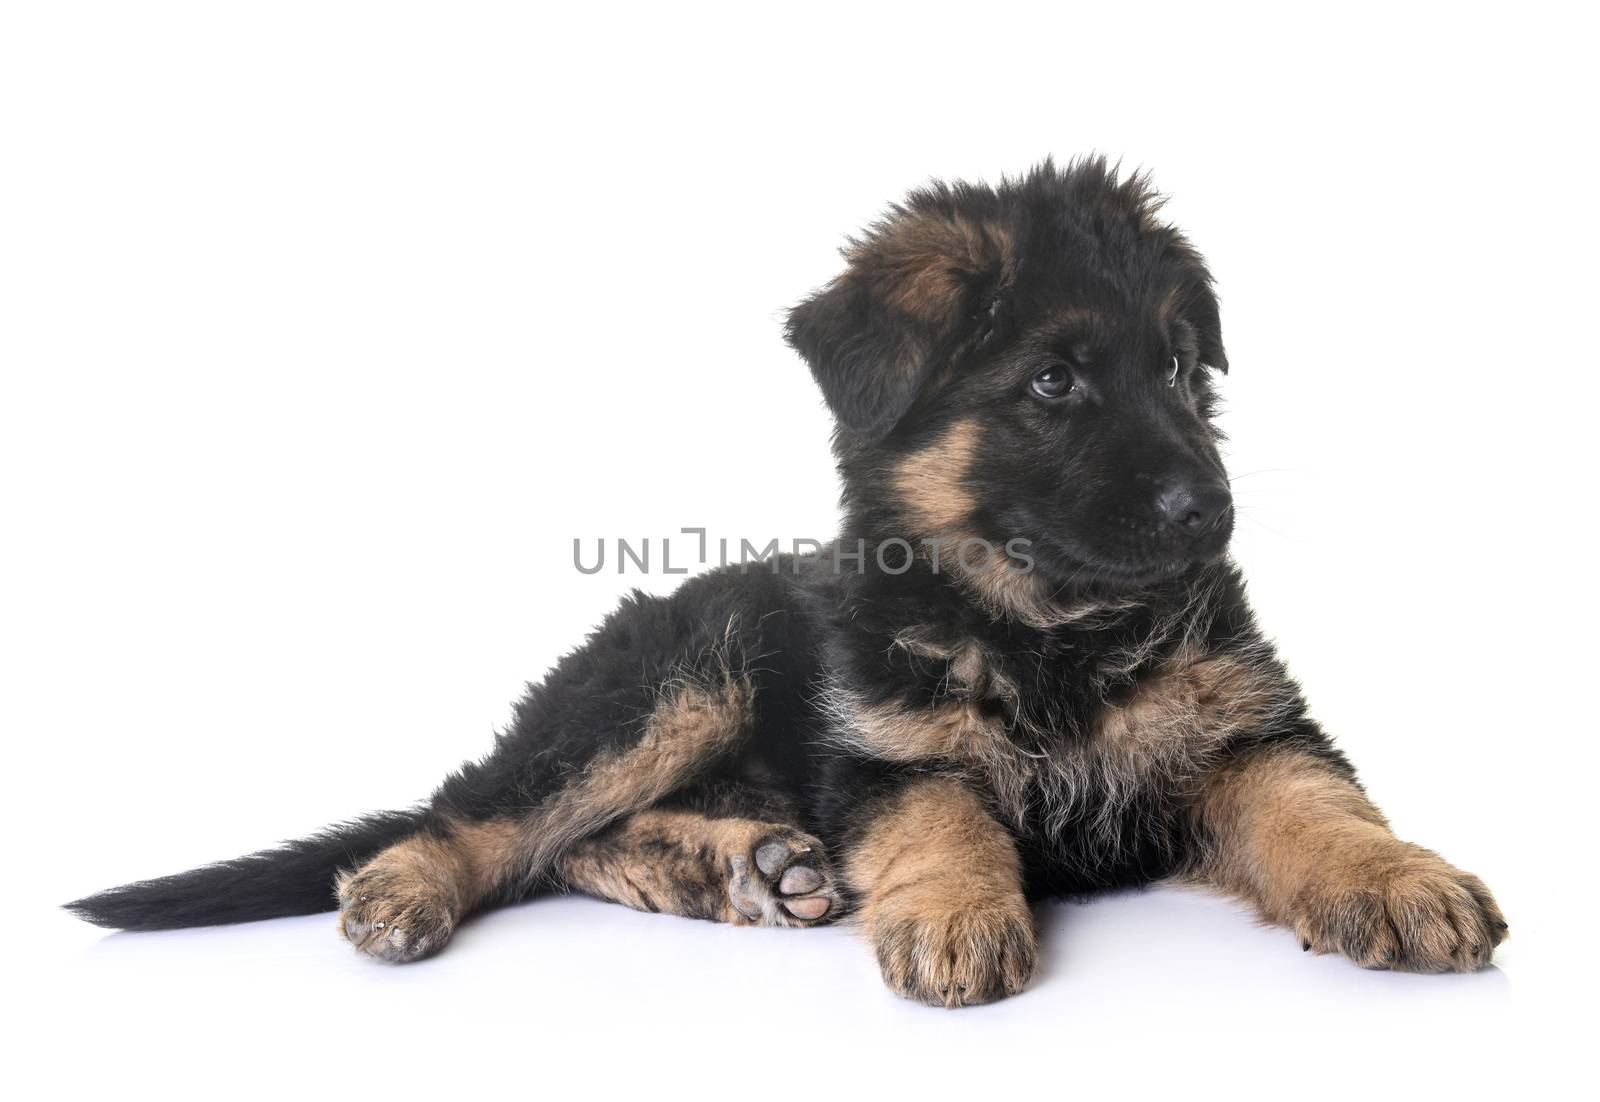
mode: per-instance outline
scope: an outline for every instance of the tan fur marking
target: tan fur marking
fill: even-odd
[[[638,909],[745,925],[810,925],[792,909],[812,900],[821,908],[812,920],[839,909],[822,846],[817,840],[788,826],[744,818],[718,818],[691,811],[650,809],[632,815],[575,845],[560,861],[561,878],[570,888]],[[780,885],[766,883],[758,866],[757,849],[768,843],[779,843],[816,877],[801,880],[788,897],[774,891]],[[752,877],[743,883],[735,882],[741,874]],[[736,904],[736,897],[743,902],[748,914]]]
[[[983,554],[975,541],[962,562],[962,542],[978,540],[970,525],[978,503],[970,483],[970,472],[982,440],[982,429],[975,421],[965,420],[954,423],[939,440],[899,461],[891,476],[919,539],[939,540],[939,569],[957,576],[970,586],[986,607],[1008,618],[1044,626],[1057,621],[1060,614],[1052,606],[1041,577],[1022,568],[1005,553]],[[918,553],[927,553],[927,546],[917,543]]]
[[[659,801],[748,733],[752,721],[753,685],[745,678],[725,674],[720,684],[680,683],[654,709],[638,742],[621,753],[604,756],[529,815],[481,822],[454,821],[445,835],[420,834],[385,849],[359,869],[339,874],[340,929],[351,942],[368,955],[395,962],[417,959],[440,949],[464,916],[496,894],[513,891],[546,872],[567,848],[626,814]]]
[[[1028,570],[1009,554],[1001,553],[983,569],[959,572],[979,603],[994,616],[1043,630],[1069,626],[1091,626],[1116,619],[1122,613],[1140,606],[1138,593],[1124,597],[1084,599],[1068,603],[1058,598],[1044,577],[1035,570]]]
[[[970,640],[952,654],[948,661],[950,676],[960,691],[969,694],[981,692],[989,686],[991,679],[988,660],[981,646]]]
[[[900,460],[892,475],[894,485],[913,516],[930,537],[939,537],[960,529],[976,507],[976,500],[967,482],[972,462],[981,438],[981,430],[975,421],[959,421],[951,426],[937,442]]]
[[[985,715],[975,703],[963,701],[933,704],[924,708],[908,709],[892,704],[861,706],[856,713],[859,734],[876,755],[888,760],[907,762],[940,759],[958,762],[985,760],[993,740],[1005,738],[1004,727],[997,718]]]
[[[1393,837],[1382,814],[1356,787],[1327,764],[1309,756],[1290,752],[1261,752],[1213,775],[1205,786],[1196,808],[1200,826],[1212,844],[1194,874],[1198,880],[1252,902],[1264,919],[1296,929],[1308,950],[1342,952],[1365,966],[1427,972],[1474,969],[1486,964],[1506,929],[1498,908],[1482,881],[1456,869],[1431,852]]]
[[[439,950],[448,940],[458,922],[476,901],[471,894],[471,879],[460,852],[451,840],[422,833],[388,847],[356,871],[341,871],[336,884],[340,902],[339,925],[341,933],[360,950],[376,958],[393,962],[414,960]]]
[[[1050,702],[1024,700],[1017,686],[992,667],[983,649],[969,640],[946,643],[910,629],[897,637],[894,644],[919,658],[946,662],[945,695],[925,705],[869,704],[858,695],[837,689],[829,698],[839,739],[886,760],[935,762],[964,769],[988,790],[1002,814],[1019,829],[1030,823],[1051,832],[1073,820],[1076,830],[1104,831],[1103,843],[1115,845],[1127,823],[1121,813],[1129,800],[1142,795],[1166,800],[1177,812],[1193,794],[1219,749],[1233,738],[1269,723],[1277,710],[1295,700],[1294,691],[1274,666],[1257,664],[1248,652],[1209,653],[1187,642],[1170,661],[1143,676],[1126,697],[1105,704],[1081,738],[1063,739],[1052,726]],[[1125,660],[1136,665],[1144,657],[1130,654]],[[1091,816],[1079,815],[1084,806],[1095,809]]]
[[[992,546],[977,536],[970,524],[978,503],[971,485],[971,468],[982,442],[982,428],[975,420],[958,421],[932,444],[900,460],[890,475],[918,538],[912,541],[921,555],[929,551],[918,539],[938,540],[939,569],[958,577],[994,615],[1044,629],[1068,624],[1128,607],[1128,602],[1095,602],[1067,607],[1055,601],[1045,580],[1036,571],[1026,570],[1001,547]],[[963,559],[963,543],[970,543]]]
[[[632,815],[603,832],[580,842],[560,860],[561,877],[571,888],[641,910],[734,922],[740,918],[725,890],[730,856],[751,851],[766,825],[745,819],[712,819],[692,812],[649,810]]]
[[[1190,768],[1216,747],[1237,734],[1259,728],[1286,696],[1281,678],[1267,677],[1257,668],[1233,654],[1217,653],[1176,659],[1142,679],[1126,702],[1107,706],[1099,716],[1095,737],[1099,752],[1117,757],[1130,776],[1142,776],[1158,770],[1170,777],[1172,764]]]
[[[1392,838],[1381,813],[1356,788],[1324,764],[1297,753],[1258,756],[1209,777],[1198,808],[1210,833],[1223,840],[1209,853],[1203,875],[1215,885],[1253,899],[1269,921],[1284,922],[1292,919],[1305,882],[1336,870],[1321,868],[1323,858],[1345,852],[1366,856]],[[1341,861],[1337,871],[1347,875],[1353,867]]]
[[[681,682],[654,709],[638,742],[622,752],[603,756],[529,815],[476,822],[456,819],[443,835],[420,834],[385,849],[360,869],[340,874],[341,931],[364,952],[389,961],[411,960],[439,949],[462,918],[495,895],[513,893],[547,871],[567,848],[626,814],[658,802],[731,747],[751,729],[754,688],[748,679],[727,674],[719,684]]]
[[[517,862],[522,876],[536,875],[549,868],[565,848],[626,814],[656,804],[745,737],[753,725],[754,689],[748,678],[729,676],[717,685],[684,683],[655,707],[638,742],[623,752],[599,757],[581,777],[569,783],[524,821]]]
[[[468,910],[475,907],[493,893],[501,883],[505,871],[515,859],[520,829],[515,821],[503,819],[481,822],[460,822],[451,825],[451,846],[458,859],[460,881]]]
[[[889,304],[940,331],[953,320],[965,289],[961,275],[998,269],[1005,282],[1014,264],[1014,249],[1009,229],[1000,223],[919,211],[908,212],[886,224],[844,254],[852,264],[868,268],[887,283]]]
[[[951,778],[932,778],[912,784],[878,813],[848,857],[847,880],[862,898],[858,919],[876,951],[886,982],[897,992],[937,1005],[953,1006],[988,1001],[1020,990],[1031,975],[1037,955],[1031,914],[1023,896],[1021,867],[1014,843],[969,787]]]
[[[999,672],[985,646],[970,637],[954,644],[943,643],[924,629],[910,628],[897,634],[894,641],[896,646],[917,657],[946,667],[945,692],[960,699],[989,699],[1016,702],[1020,694],[1018,686]]]
[[[425,900],[442,904],[452,918],[459,917],[468,905],[461,858],[449,841],[427,835],[418,835],[390,846],[373,859],[361,872],[368,874],[381,874],[392,886],[391,894],[405,897],[409,903]]]
[[[1071,614],[1052,599],[1048,586],[1036,572],[1025,572],[1019,565],[1004,556],[987,569],[973,572],[966,579],[984,607],[1005,619],[1043,629],[1072,622]]]
[[[505,873],[515,859],[520,831],[518,823],[505,819],[480,822],[456,822],[449,825],[447,837],[421,833],[394,844],[378,854],[352,876],[383,879],[386,895],[418,902],[426,899],[447,913],[454,923],[486,901],[503,884]]]
[[[1052,331],[1068,329],[1097,330],[1105,330],[1110,328],[1110,321],[1105,313],[1086,307],[1071,307],[1053,312],[1046,323],[1039,328],[1044,331]]]

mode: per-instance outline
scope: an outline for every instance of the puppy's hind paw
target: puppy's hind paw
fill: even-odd
[[[780,829],[758,840],[748,853],[734,853],[729,859],[728,897],[740,923],[771,926],[803,926],[816,924],[839,913],[840,901],[822,845],[818,840],[794,830]]]
[[[341,874],[339,885],[339,930],[363,954],[391,963],[403,963],[421,959],[439,951],[448,941],[455,926],[455,906],[451,896],[395,863],[385,864],[381,857],[354,873]]]

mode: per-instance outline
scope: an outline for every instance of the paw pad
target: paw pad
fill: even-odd
[[[746,923],[758,925],[808,925],[822,920],[838,910],[839,902],[821,846],[816,840],[794,832],[768,837],[752,848],[750,853],[736,853],[729,858],[728,896],[733,908]]]

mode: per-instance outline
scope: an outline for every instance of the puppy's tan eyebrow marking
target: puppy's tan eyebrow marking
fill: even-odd
[[[1032,331],[1030,341],[1039,351],[1066,359],[1083,362],[1089,360],[1097,343],[1105,340],[1114,330],[1111,316],[1100,310],[1090,307],[1068,307],[1051,314]]]
[[[1070,307],[1051,314],[1041,327],[1040,331],[1049,334],[1056,334],[1064,330],[1081,332],[1102,330],[1109,326],[1108,316],[1099,310],[1088,307]]]

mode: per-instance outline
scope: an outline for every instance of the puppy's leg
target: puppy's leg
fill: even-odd
[[[952,1007],[987,1002],[1018,992],[1027,982],[1036,964],[1037,944],[1031,912],[1025,900],[1020,862],[1012,836],[994,819],[975,792],[956,779],[924,778],[911,781],[874,810],[846,857],[846,882],[859,899],[860,922],[876,953],[886,983],[897,993],[931,1004]]]
[[[378,959],[399,963],[423,958],[443,948],[461,919],[485,902],[502,882],[516,855],[519,842],[516,822],[437,824],[387,848],[355,871],[340,872],[337,883],[340,932],[359,950]]]
[[[752,722],[753,688],[748,679],[718,670],[700,678],[683,677],[656,695],[654,705],[627,738],[597,752],[588,745],[569,744],[574,756],[587,755],[581,766],[556,777],[524,781],[525,761],[540,764],[552,757],[503,739],[494,756],[452,778],[436,798],[424,830],[382,851],[356,871],[339,874],[340,931],[364,953],[392,962],[412,961],[441,949],[463,917],[482,907],[519,898],[550,879],[563,853],[634,811],[651,807],[693,778],[745,738]],[[557,681],[538,701],[579,693]],[[529,802],[522,792],[549,785],[544,798]],[[589,709],[586,699],[570,703],[568,716]]]
[[[1479,879],[1452,867],[1436,854],[1395,838],[1378,810],[1351,780],[1317,757],[1288,750],[1266,750],[1243,759],[1209,777],[1196,807],[1205,852],[1197,866],[1198,879],[1252,902],[1265,919],[1295,929],[1307,951],[1343,953],[1364,966],[1418,972],[1467,971],[1485,967],[1508,928],[1491,894]]]
[[[577,844],[559,864],[562,879],[571,888],[641,910],[747,925],[810,926],[838,913],[839,902],[824,849],[818,840],[787,825],[744,818],[715,818],[696,811],[653,809],[634,814],[608,829]]]

